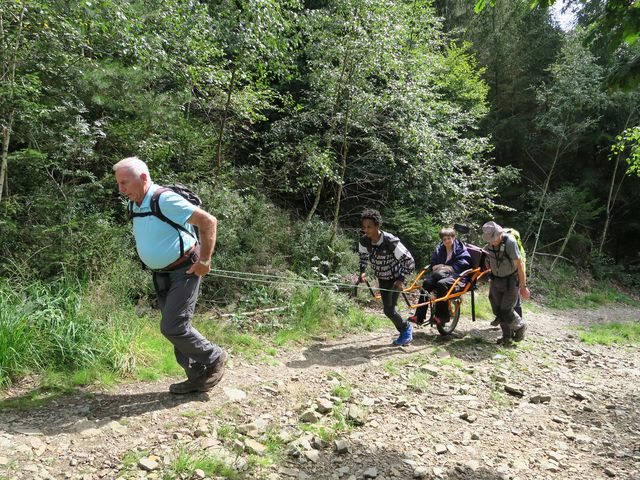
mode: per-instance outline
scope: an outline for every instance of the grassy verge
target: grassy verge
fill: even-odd
[[[106,383],[111,383],[109,372],[119,376],[126,376],[135,370],[138,354],[134,340],[139,334],[137,325],[129,320],[134,310],[130,309],[107,310],[99,317],[95,315],[81,285],[60,283],[46,285],[35,283],[19,290],[4,285],[0,287],[0,386],[7,386],[15,379],[25,375],[38,374],[43,377],[43,385],[55,385],[58,374],[63,374],[67,385],[88,383],[100,377]]]
[[[551,272],[543,265],[541,271],[544,271],[544,278],[541,277],[542,273],[538,273],[538,278],[533,282],[534,294],[542,303],[551,308],[558,309],[591,308],[613,304],[621,304],[640,308],[640,301],[624,291],[621,287],[607,280],[596,280],[584,271],[580,271],[568,265],[560,264]]]
[[[640,345],[640,323],[619,323],[614,322],[610,323],[597,324],[587,327],[580,328],[579,338],[584,342],[590,345],[598,344],[610,346],[613,345]]]
[[[0,409],[9,407],[28,408],[60,395],[73,391],[76,387],[97,384],[108,387],[122,381],[154,381],[167,376],[181,376],[183,372],[176,362],[172,347],[159,331],[159,311],[150,311],[144,316],[137,315],[132,305],[117,306],[109,295],[96,298],[95,290],[89,293],[80,286],[59,284],[54,286],[34,285],[17,293],[14,289],[0,288],[0,386],[5,388],[24,376],[37,377],[37,386],[21,396],[0,401]],[[370,331],[388,325],[381,316],[367,313],[354,306],[347,297],[319,288],[299,288],[292,293],[285,310],[275,312],[265,317],[251,318],[196,315],[194,325],[204,336],[238,356],[261,362],[271,362],[281,349],[306,340],[315,335],[330,337],[360,330]]]

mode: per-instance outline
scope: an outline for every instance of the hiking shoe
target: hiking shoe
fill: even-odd
[[[217,360],[206,368],[205,372],[202,378],[203,379],[202,384],[203,391],[209,390],[220,382],[223,376],[226,363],[228,359],[228,354],[223,349],[221,353]]]
[[[221,354],[215,362],[205,368],[204,373],[197,378],[170,385],[169,391],[174,394],[185,394],[197,392],[206,392],[212,388],[220,382],[224,374],[224,368],[229,355],[223,350]]]
[[[228,359],[228,355],[226,351],[222,350],[218,358],[210,365],[205,368],[204,376],[211,377],[217,374],[223,373],[224,371],[225,365]]]
[[[413,332],[413,328],[411,324],[408,324],[407,328],[402,332],[396,340],[394,340],[393,344],[397,346],[401,346],[409,344],[412,340],[413,338],[412,334]]]
[[[407,318],[407,322],[414,323],[419,326],[423,325],[424,321],[425,321],[424,318],[419,318],[418,316],[414,315],[413,315]]]
[[[515,331],[513,335],[513,341],[518,342],[522,341],[524,339],[526,330],[527,330],[527,326],[525,323],[524,325]]]
[[[500,319],[496,317],[490,324],[492,326],[499,326],[500,324]]]
[[[170,393],[177,394],[185,394],[192,393],[200,391],[200,386],[198,380],[202,377],[198,377],[197,379],[192,380],[188,380],[170,385],[169,388]]]

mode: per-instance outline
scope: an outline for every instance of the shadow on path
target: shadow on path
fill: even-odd
[[[0,416],[0,432],[32,434],[33,435],[54,435],[79,432],[92,428],[100,428],[112,421],[117,421],[123,418],[136,416],[153,411],[169,410],[186,403],[209,401],[209,395],[205,393],[196,393],[184,395],[173,395],[167,391],[166,386],[158,385],[163,390],[128,394],[111,394],[107,392],[93,393],[83,392],[57,398],[51,401],[47,401],[45,406],[27,411],[16,409],[5,409]],[[31,394],[27,393],[24,399],[29,399]]]
[[[406,347],[397,347],[392,345],[393,335],[382,334],[375,337],[366,336],[360,339],[347,342],[323,341],[315,343],[302,350],[301,354],[303,358],[289,361],[285,365],[290,368],[303,369],[319,365],[341,367],[350,367],[368,363],[372,360],[409,354],[430,353],[437,349],[446,350],[450,355],[465,361],[476,362],[493,357],[501,350],[496,344],[496,339],[501,336],[499,328],[490,327],[459,332],[455,331],[450,336],[441,336],[434,328],[414,328],[414,338],[412,344]]]
[[[426,346],[415,348],[415,346],[406,347],[398,347],[391,344],[392,337],[385,334],[373,338],[367,337],[361,341],[338,343],[333,342],[315,343],[302,351],[303,360],[293,360],[286,363],[287,367],[303,369],[318,365],[347,367],[364,364],[376,359],[420,351],[423,348],[431,348]]]

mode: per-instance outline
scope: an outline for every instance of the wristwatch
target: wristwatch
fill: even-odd
[[[210,267],[211,265],[211,259],[208,260],[199,260],[198,264],[199,263],[205,266]]]

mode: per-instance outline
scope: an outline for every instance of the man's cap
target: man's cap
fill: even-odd
[[[482,238],[485,242],[489,243],[493,243],[497,241],[502,236],[503,232],[503,228],[497,224],[493,221],[489,221],[483,225],[483,229]]]

